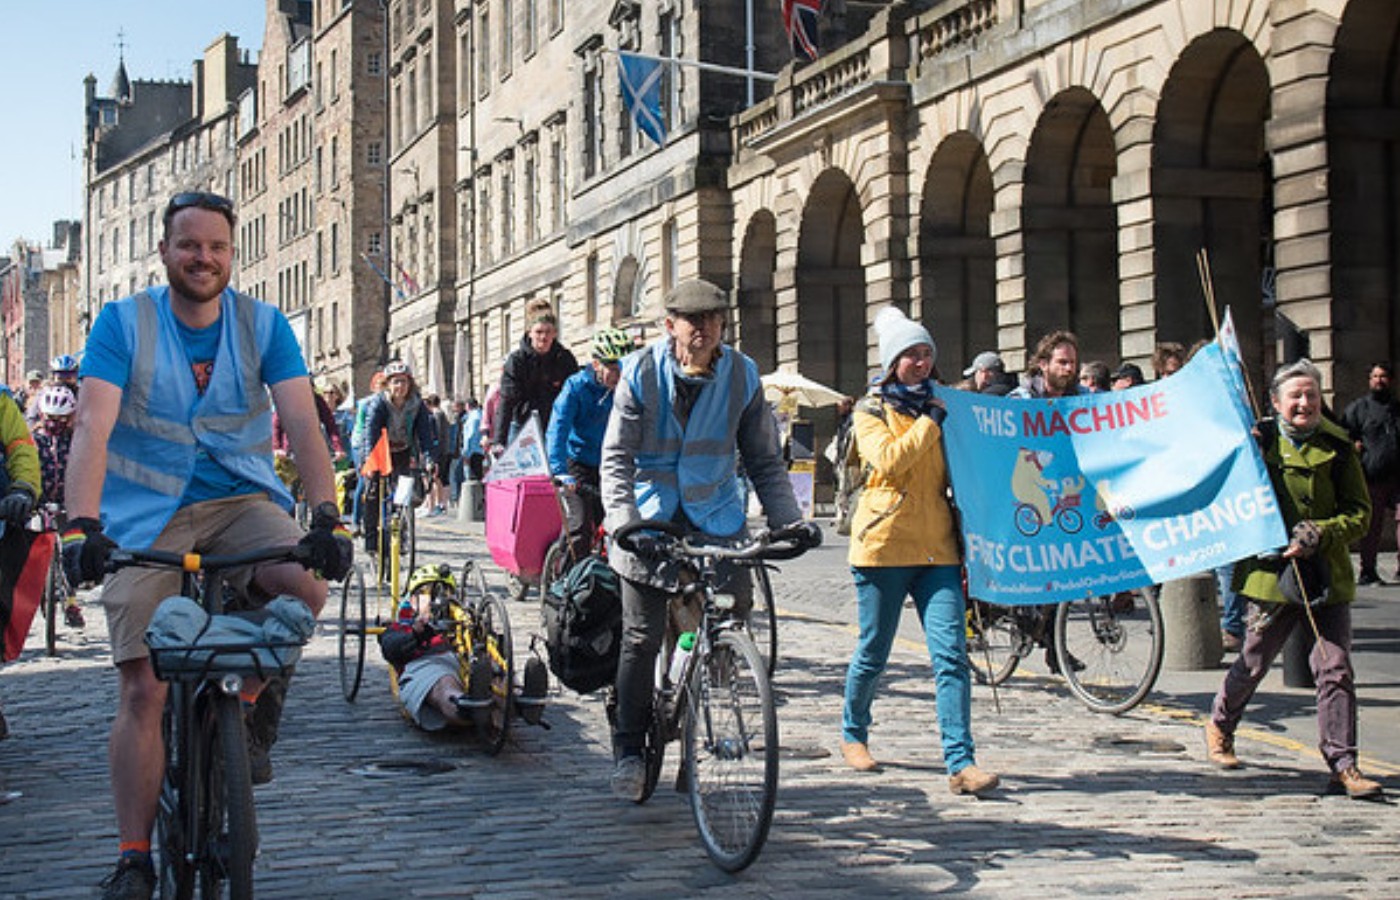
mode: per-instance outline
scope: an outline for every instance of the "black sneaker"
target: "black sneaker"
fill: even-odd
[[[1363,570],[1358,576],[1356,582],[1357,586],[1364,586],[1380,584],[1381,580],[1376,572]]]
[[[149,857],[122,857],[118,862],[115,870],[101,882],[103,900],[150,900],[154,892],[156,881],[156,876],[152,862]]]

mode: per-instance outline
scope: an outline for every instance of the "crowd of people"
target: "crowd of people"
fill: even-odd
[[[364,479],[338,497],[335,468],[357,472],[376,459],[382,473],[416,479],[427,516],[445,514],[533,417],[546,437],[549,468],[564,492],[574,555],[587,554],[599,535],[640,519],[662,519],[715,539],[743,535],[748,519],[744,482],[757,495],[769,527],[802,521],[773,414],[752,359],[724,341],[729,298],[716,284],[682,281],[665,295],[664,335],[643,347],[615,328],[597,330],[584,365],[559,340],[559,321],[547,302],[529,305],[525,331],[486,398],[426,396],[408,363],[390,359],[355,400],[352,386],[312,380],[286,318],[277,308],[229,288],[236,218],[231,202],[215,194],[192,192],[175,195],[165,209],[160,253],[169,283],[104,306],[80,359],[65,353],[15,391],[0,388],[0,612],[8,616],[14,583],[33,536],[27,526],[38,503],[62,506],[61,545],[65,570],[75,585],[100,582],[120,694],[108,748],[120,846],[105,897],[150,897],[155,883],[150,843],[162,765],[160,721],[166,685],[155,677],[142,638],[158,599],[178,591],[179,573],[129,568],[108,576],[105,563],[116,546],[228,554],[279,541],[304,545],[310,565],[272,564],[232,575],[230,583],[259,600],[288,593],[319,614],[332,581],[350,571],[355,527],[371,551],[377,544],[379,479]],[[1375,796],[1382,787],[1357,770],[1355,687],[1350,673],[1351,602],[1357,584],[1377,584],[1380,521],[1400,497],[1400,402],[1392,395],[1390,362],[1371,368],[1369,390],[1334,420],[1322,405],[1320,372],[1305,360],[1281,367],[1270,388],[1274,416],[1259,423],[1259,442],[1291,539],[1279,553],[1221,569],[1226,647],[1239,652],[1215,699],[1206,731],[1208,758],[1220,767],[1238,766],[1232,737],[1247,704],[1290,630],[1306,617],[1318,635],[1312,654],[1323,758],[1340,786],[1353,797]],[[944,767],[953,793],[981,795],[998,788],[999,777],[976,764],[961,559],[942,436],[954,423],[938,397],[937,345],[929,329],[890,306],[874,317],[880,367],[866,394],[842,404],[838,456],[858,628],[846,673],[839,736],[844,764],[863,774],[881,768],[871,748],[872,708],[906,599],[920,619],[930,657]],[[623,637],[617,676],[611,789],[625,800],[641,797],[653,673],[678,575],[638,539],[635,553],[611,546],[608,560],[621,577]],[[990,395],[1053,399],[1143,384],[1140,366],[1081,360],[1075,335],[1055,330],[1038,342],[1020,379],[992,349],[976,355],[957,386]],[[415,612],[390,628],[386,655],[416,693],[415,719],[429,727],[466,721],[461,685]],[[244,686],[255,782],[266,783],[288,683],[250,679]],[[1171,377],[1192,355],[1180,344],[1165,343],[1151,356],[1155,378]],[[751,603],[752,586],[742,569],[726,575],[741,612]],[[294,491],[310,510],[308,529],[289,516]],[[1360,540],[1361,572],[1353,574],[1347,547]],[[83,628],[81,608],[65,610],[68,626]],[[808,542],[820,543],[820,529],[807,522]]]

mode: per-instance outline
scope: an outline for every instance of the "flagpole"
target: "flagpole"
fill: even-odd
[[[746,23],[746,64],[748,71],[746,75],[746,108],[752,107],[755,103],[754,64],[755,49],[754,40],[754,17],[753,0],[746,0],[745,9]]]
[[[774,82],[778,80],[778,75],[758,71],[751,68],[741,68],[701,62],[673,57],[666,57],[629,50],[619,50],[611,48],[604,48],[606,52],[618,55],[625,53],[631,56],[656,62],[695,68],[700,70]]]

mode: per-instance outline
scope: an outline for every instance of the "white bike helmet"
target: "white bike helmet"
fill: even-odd
[[[413,376],[410,368],[406,362],[399,360],[395,360],[388,363],[383,370],[383,374],[386,379],[399,375],[404,375],[412,378]]]
[[[76,397],[69,387],[62,385],[48,385],[40,394],[38,398],[38,407],[41,414],[47,416],[65,416],[72,415],[76,408]]]

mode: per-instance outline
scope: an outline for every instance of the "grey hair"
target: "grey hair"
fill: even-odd
[[[1321,391],[1322,379],[1321,374],[1317,367],[1308,358],[1302,358],[1297,361],[1280,366],[1273,377],[1270,387],[1270,393],[1272,397],[1277,397],[1281,386],[1290,379],[1296,377],[1307,377],[1312,379]]]

